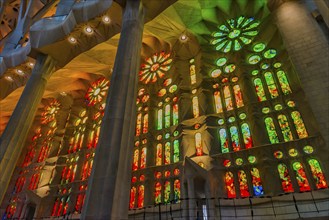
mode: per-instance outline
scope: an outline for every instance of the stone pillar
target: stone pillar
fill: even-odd
[[[318,131],[321,133],[325,140],[327,145],[329,140],[329,130],[328,85],[328,75],[329,69],[328,52],[329,50],[327,41],[319,26],[305,6],[305,1],[287,1],[273,9],[273,15],[276,21],[277,26],[282,36],[287,50],[297,71],[303,89],[307,100],[311,107],[317,120],[319,127]],[[305,119],[305,123],[315,123]]]
[[[195,219],[196,217],[196,199],[194,185],[194,179],[192,178],[188,178],[187,181],[188,192],[188,196],[189,200],[188,201],[189,219]]]
[[[25,141],[34,119],[35,114],[39,105],[45,89],[47,81],[55,69],[55,63],[53,59],[47,55],[39,54],[37,58],[36,64],[19,100],[1,137],[0,142],[0,205],[4,196],[18,159],[24,146]]]
[[[88,183],[88,188],[85,203],[81,219],[113,219],[117,220],[122,219],[128,219],[128,213],[130,189],[131,168],[134,143],[133,143],[135,131],[137,86],[138,80],[137,76],[140,65],[140,58],[144,20],[144,11],[140,0],[127,0],[124,11],[122,29],[115,61],[113,74],[111,80],[111,84],[106,103],[105,115],[103,119],[99,141],[96,151],[93,170]]]

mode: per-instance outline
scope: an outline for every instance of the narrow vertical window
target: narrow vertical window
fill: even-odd
[[[162,188],[161,183],[157,182],[156,181],[155,188],[155,204],[157,204],[161,203],[161,194]]]
[[[165,128],[169,128],[170,126],[170,105],[168,104],[166,105],[165,106]]]
[[[156,166],[158,166],[162,165],[162,145],[160,142],[158,145],[157,143],[156,150]]]
[[[303,121],[299,112],[297,111],[293,111],[291,114],[291,116],[293,120],[297,133],[299,138],[304,138],[308,137],[308,133],[307,132]]]
[[[293,164],[293,168],[295,172],[296,177],[299,187],[300,191],[303,192],[308,191],[310,190],[310,186],[308,181],[306,175],[305,171],[301,163],[299,162],[294,162]]]
[[[166,142],[165,145],[165,155],[164,162],[166,165],[171,163],[170,156],[171,158],[171,149],[170,142]]]
[[[195,142],[196,154],[197,156],[201,156],[203,155],[202,146],[202,140],[201,133],[196,133],[195,136]]]
[[[224,92],[225,104],[227,111],[233,110],[233,105],[230,91],[229,86],[224,86]]]
[[[160,108],[157,112],[157,130],[161,130],[163,126],[162,123],[163,125],[162,120],[163,114],[163,110],[161,109]]]
[[[198,97],[196,96],[195,95],[192,99],[193,114],[194,118],[200,117],[199,116],[199,108]]]
[[[233,88],[235,99],[237,108],[243,107],[244,106],[242,94],[241,90],[239,85],[234,85]]]
[[[146,168],[146,163],[147,149],[145,146],[143,149],[142,147],[141,156],[140,163],[140,167],[141,169]]]
[[[174,200],[177,204],[179,202],[180,196],[180,188],[181,190],[180,186],[180,182],[177,178],[174,182]]]
[[[195,65],[193,63],[195,62],[192,62],[192,64],[190,64],[190,73],[191,85],[195,84],[196,82],[196,74]]]
[[[240,145],[238,132],[237,127],[233,126],[230,129],[231,139],[232,143],[232,147],[234,151],[239,151],[241,149]]]
[[[253,145],[252,137],[250,131],[249,127],[247,123],[243,123],[241,126],[241,131],[242,133],[245,146],[246,149],[248,149],[252,147]]]
[[[289,125],[288,121],[285,115],[279,115],[278,117],[278,121],[283,135],[284,139],[285,142],[293,140],[293,138]]]
[[[254,195],[257,196],[263,195],[264,193],[262,184],[259,171],[257,168],[252,168],[251,171],[252,180]]]
[[[132,209],[135,207],[136,193],[136,187],[132,187],[130,191],[130,197],[129,208]]]
[[[143,132],[144,134],[148,132],[148,114],[145,114],[143,120]]]
[[[170,191],[171,185],[169,181],[166,181],[164,185],[164,203],[166,204],[170,203],[170,195],[171,189]]]
[[[271,72],[267,72],[263,75],[265,76],[265,80],[267,84],[269,92],[271,96],[271,98],[275,98],[278,97],[279,94],[278,93],[277,86],[276,88],[275,82],[274,80]]]
[[[261,79],[257,78],[254,81],[254,85],[258,99],[259,102],[264,101],[266,100],[266,96],[265,93]]]
[[[214,93],[214,97],[215,105],[216,113],[220,113],[223,112],[222,102],[221,100],[220,93],[219,91],[215,91]]]
[[[272,118],[269,117],[265,119],[265,123],[266,127],[270,142],[272,143],[270,144],[279,143],[279,139],[277,135],[274,123]]]
[[[226,172],[225,177],[225,182],[227,193],[228,198],[236,198],[236,194],[234,182],[234,177],[232,172]]]
[[[226,130],[223,128],[219,130],[220,140],[221,148],[221,152],[224,153],[228,153],[229,151],[229,146]]]
[[[140,113],[137,114],[136,130],[136,136],[139,136],[141,134],[142,120],[142,114]]]
[[[174,149],[173,160],[174,163],[179,162],[180,158],[179,142],[179,140],[174,140],[173,145],[174,145]]]
[[[173,107],[173,125],[177,125],[178,123],[179,117],[178,104],[174,104]]]
[[[135,171],[138,169],[138,165],[139,155],[139,150],[137,149],[134,151],[133,164],[132,170]]]
[[[246,174],[243,170],[239,170],[238,173],[239,183],[240,189],[240,193],[242,198],[249,197],[250,195],[248,187],[248,183]]]
[[[289,84],[288,80],[284,71],[278,71],[277,73],[277,77],[278,77],[281,88],[282,91],[285,95],[290,93],[292,92]]]
[[[281,180],[282,188],[284,191],[285,192],[294,192],[293,186],[291,180],[287,166],[284,164],[278,164],[278,168],[279,174]]]
[[[319,162],[315,159],[310,159],[308,162],[311,169],[312,175],[315,181],[315,182],[317,189],[327,188],[328,186],[321,168]]]
[[[138,188],[138,200],[137,198],[138,205],[137,203],[138,208],[140,208],[144,206],[144,194],[145,192],[144,185],[140,185]]]

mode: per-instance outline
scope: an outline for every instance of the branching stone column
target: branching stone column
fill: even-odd
[[[55,69],[55,63],[53,59],[46,55],[40,54],[37,58],[36,64],[19,100],[1,137],[0,142],[0,205],[4,196],[17,162],[25,143],[29,131],[34,119],[35,114],[39,105],[45,89],[47,81]]]
[[[102,124],[100,136],[94,161],[95,163],[89,181],[85,204],[82,215],[82,219],[111,219],[115,220],[124,219],[128,219],[129,196],[130,188],[131,168],[133,152],[133,140],[135,133],[136,109],[137,84],[138,80],[137,75],[140,63],[140,56],[142,41],[142,37],[144,22],[144,14],[142,5],[140,0],[127,0],[124,11],[122,29],[115,62],[105,113]]]

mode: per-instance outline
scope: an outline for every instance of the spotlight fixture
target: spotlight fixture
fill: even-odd
[[[105,15],[102,17],[102,21],[107,24],[111,22],[111,20],[109,16]]]
[[[24,76],[25,74],[22,70],[18,69],[16,69],[16,73],[21,76]]]
[[[86,26],[84,29],[85,33],[88,34],[92,34],[93,33],[93,29],[89,26]]]
[[[179,39],[180,39],[181,42],[186,42],[188,40],[188,36],[186,34],[182,34]]]
[[[74,44],[78,42],[77,41],[75,37],[71,36],[67,38],[69,39],[68,40],[69,42]]]
[[[28,65],[30,67],[34,67],[34,63],[33,62],[29,62]]]
[[[6,76],[5,79],[10,82],[13,82],[14,81],[12,77],[10,76]]]

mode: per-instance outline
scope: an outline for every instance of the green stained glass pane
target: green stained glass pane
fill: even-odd
[[[314,151],[312,146],[305,146],[303,149],[304,152],[308,154],[314,153],[312,152]]]
[[[173,160],[174,163],[179,162],[180,158],[180,153],[179,144],[179,140],[175,140],[173,143],[174,147],[174,151]]]
[[[264,101],[266,100],[266,96],[265,93],[261,79],[257,78],[254,80],[254,84],[256,92],[258,99],[259,102]]]
[[[172,93],[176,91],[177,89],[177,85],[173,85],[169,88],[169,92]]]
[[[227,45],[225,47],[223,51],[225,53],[232,51],[231,50],[232,45],[232,41],[229,41]]]
[[[257,35],[258,33],[258,31],[246,31],[248,32],[243,32],[242,35],[249,36],[251,36],[252,37]]]
[[[233,39],[239,36],[241,32],[239,29],[234,29],[230,31],[228,35],[229,38]]]
[[[245,146],[246,149],[248,149],[252,147],[253,145],[252,137],[250,131],[249,127],[247,123],[243,123],[241,126],[241,131],[242,133]]]
[[[222,42],[218,45],[217,45],[215,49],[217,50],[221,50],[227,42],[227,40],[226,40]]]
[[[260,72],[258,70],[254,70],[250,73],[254,76],[255,76]]]
[[[278,143],[279,143],[279,139],[277,135],[274,123],[272,118],[269,117],[265,119],[265,123],[267,131],[269,138],[271,144]]]
[[[166,139],[170,138],[170,134],[168,133],[166,133],[165,136]]]
[[[282,187],[285,192],[294,192],[293,185],[292,185],[287,166],[284,164],[278,164],[278,169],[281,181]]]
[[[234,71],[236,67],[234,64],[229,64],[231,65],[227,65],[225,68],[225,72],[227,73],[231,73],[234,72]]]
[[[170,187],[171,189],[170,185],[170,182],[168,181],[166,181],[164,187],[164,203],[166,204],[170,203]]]
[[[210,44],[215,45],[223,40],[224,39],[214,39],[210,41]]]
[[[258,44],[254,45],[253,50],[256,52],[260,52],[264,50],[266,46],[264,43],[256,43]]]
[[[298,155],[298,151],[297,150],[293,148],[294,149],[290,149],[289,152],[288,152],[291,157],[296,157]]]
[[[275,105],[274,109],[278,111],[281,110],[283,109],[281,108],[283,108],[281,104],[276,104],[278,105]]]
[[[240,119],[243,120],[247,117],[245,113],[241,113],[239,116]]]
[[[222,153],[228,153],[229,151],[229,149],[228,144],[229,146],[226,130],[224,129],[220,129],[219,132],[220,137],[221,149]]]
[[[266,114],[270,112],[270,109],[268,107],[264,107],[262,110],[263,113]]]
[[[275,151],[274,153],[274,157],[277,159],[279,159],[283,158],[283,154],[282,151]]]
[[[244,21],[245,17],[241,16],[240,16],[237,21],[237,27],[239,27],[242,23]]]
[[[267,72],[263,75],[265,76],[265,80],[267,84],[269,91],[271,95],[271,98],[274,98],[278,96],[279,95],[271,72]]]
[[[173,107],[173,125],[177,125],[179,120],[179,117],[178,104],[174,104]]]
[[[293,101],[288,101],[287,103],[288,107],[292,107],[290,108],[295,107],[295,102]]]
[[[278,62],[273,65],[275,69],[276,68],[280,68],[282,65],[282,64]]]
[[[237,51],[241,49],[242,47],[238,40],[234,40],[234,50]]]
[[[293,168],[295,172],[296,178],[299,188],[301,192],[308,191],[310,190],[310,186],[306,176],[306,173],[301,163],[299,162],[294,162],[293,164]]]
[[[160,130],[162,129],[162,118],[163,112],[161,108],[159,111],[158,109],[157,116],[157,129]]]
[[[315,182],[317,189],[321,189],[328,188],[328,185],[325,178],[319,163],[316,159],[310,159],[308,162],[311,169],[312,175],[315,181]]]
[[[218,28],[222,31],[228,32],[230,30],[225,26],[227,25],[222,25]]]
[[[235,164],[239,166],[243,164],[243,159],[241,158],[237,158],[235,162],[237,163]]]
[[[278,71],[277,74],[279,81],[282,91],[284,94],[288,94],[292,92],[289,84],[288,80],[284,71]]]
[[[233,150],[235,151],[239,151],[240,149],[239,135],[238,132],[237,127],[233,126],[230,129],[231,138],[232,146]]]
[[[307,132],[301,116],[299,112],[297,111],[293,111],[291,114],[291,116],[293,120],[297,133],[299,138],[304,138],[308,137],[308,133]]]
[[[226,64],[227,60],[227,58],[223,57],[221,58],[220,58],[216,61],[216,65],[219,66],[224,66]]]
[[[265,70],[269,68],[271,66],[267,63],[263,63],[261,66],[262,69]]]
[[[223,125],[224,123],[224,119],[219,119],[218,122],[219,125]]]
[[[252,64],[253,65],[258,63],[261,59],[259,55],[253,55],[249,57],[248,60],[249,64]]]
[[[235,117],[229,117],[228,121],[231,123],[235,121]]]
[[[268,59],[274,58],[277,54],[277,53],[275,49],[270,49],[264,52],[264,57]]]
[[[212,36],[215,37],[221,37],[227,35],[226,33],[220,32],[216,32],[212,33]]]
[[[216,69],[211,72],[211,76],[214,78],[216,78],[220,76],[222,72],[220,69]]]
[[[251,43],[251,39],[241,36],[238,38],[245,44],[250,44]]]
[[[293,138],[289,125],[288,121],[285,115],[280,115],[278,116],[278,120],[284,139],[285,142],[293,140]]]
[[[174,131],[174,135],[175,137],[178,136],[179,132],[180,131],[175,130],[177,131]]]
[[[230,28],[234,28],[235,26],[235,20],[234,19],[230,19],[226,21],[228,22],[227,23],[229,24]]]
[[[170,126],[170,106],[168,103],[165,107],[165,128],[171,127]]]
[[[249,156],[248,159],[249,163],[253,164],[254,163],[256,162],[256,157],[254,156]]]
[[[244,28],[248,25],[253,21],[255,20],[253,19],[255,18],[251,17],[246,20],[245,21],[242,26],[242,28]]]
[[[260,22],[258,21],[257,21],[253,22],[253,23],[249,25],[250,26],[244,29],[245,30],[249,30],[255,28],[257,28],[259,26]]]

